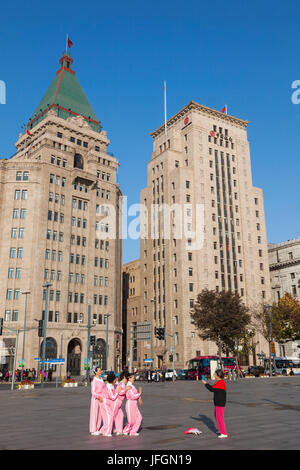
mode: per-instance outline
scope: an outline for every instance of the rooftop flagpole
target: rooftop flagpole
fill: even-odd
[[[66,36],[66,48],[65,52],[67,55],[68,43],[68,33]]]
[[[167,112],[166,95],[166,81],[164,81],[164,110],[165,126],[165,135],[167,135]]]

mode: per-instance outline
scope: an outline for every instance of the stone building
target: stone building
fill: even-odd
[[[276,244],[272,243],[268,244],[271,284],[272,294],[272,301],[276,303],[287,293],[289,293],[300,301],[300,237]],[[281,347],[281,355],[292,356],[298,356],[300,352],[300,341],[291,341],[282,346]]]
[[[199,292],[205,288],[217,290],[230,289],[239,293],[247,306],[254,306],[262,301],[269,302],[271,298],[264,207],[262,190],[253,186],[252,182],[249,143],[247,137],[247,121],[219,112],[192,101],[167,121],[167,126],[161,126],[153,132],[153,152],[147,168],[147,187],[141,191],[140,295],[141,321],[149,320],[152,306],[153,310],[153,327],[165,327],[165,340],[154,339],[154,367],[160,366],[164,360],[171,366],[169,358],[172,347],[172,339],[170,335],[174,333],[175,351],[175,367],[185,368],[188,360],[198,355],[216,354],[216,345],[200,339],[191,320],[190,311]],[[268,344],[257,334],[257,352],[268,351]],[[138,355],[150,358],[149,352],[140,343]],[[131,325],[127,321],[127,335]],[[249,361],[256,362],[255,354]]]
[[[60,61],[59,69],[27,126],[25,134],[19,134],[14,157],[0,160],[0,206],[2,216],[0,230],[0,286],[0,316],[4,318],[2,362],[6,367],[12,367],[12,348],[15,344],[16,330],[23,328],[25,311],[25,291],[29,291],[26,321],[25,368],[37,367],[38,363],[34,359],[40,356],[42,341],[38,336],[38,323],[45,310],[45,283],[50,283],[47,328],[46,355],[48,359],[61,356],[65,359],[64,373],[67,369],[74,375],[83,374],[87,348],[88,303],[91,307],[92,335],[96,336],[96,344],[93,353],[93,362],[111,369],[119,370],[121,366],[122,321],[121,316],[121,292],[122,248],[119,230],[119,204],[121,192],[117,183],[118,162],[114,156],[107,151],[109,140],[81,87],[73,69],[73,60],[69,54],[64,54]],[[17,360],[21,360],[22,346],[22,333],[20,333]],[[108,330],[109,356],[106,361],[106,325]]]

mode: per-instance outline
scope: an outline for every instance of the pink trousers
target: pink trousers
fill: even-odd
[[[138,408],[137,400],[127,400],[126,405],[127,420],[127,424],[124,429],[123,432],[128,434],[128,432],[131,436],[138,432],[139,429],[142,421],[142,416]]]
[[[100,401],[92,396],[91,400],[90,413],[90,420],[89,429],[91,433],[94,432],[98,431],[100,428],[102,419],[101,415],[100,406]]]
[[[225,435],[227,434],[224,419],[224,415],[225,407],[223,407],[215,406],[215,416],[217,423],[218,428],[220,433]]]
[[[114,419],[114,405],[112,401],[107,399],[103,399],[103,401],[100,406],[101,410],[102,420],[103,418],[103,424],[100,430],[100,432],[104,435],[110,435],[112,434],[112,430]]]
[[[117,398],[116,403],[117,401],[114,414],[115,426],[115,428],[117,433],[123,433],[123,427],[124,415],[123,411],[121,407],[123,402],[123,400],[118,399]]]

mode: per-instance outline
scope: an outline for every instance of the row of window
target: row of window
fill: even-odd
[[[48,221],[52,221],[57,222],[64,223],[64,215],[63,213],[59,213],[56,211],[48,210]]]
[[[21,172],[23,171],[17,171],[16,174],[16,181],[28,181],[29,179],[29,172],[27,171]]]
[[[48,229],[46,233],[46,239],[49,240],[57,241],[63,242],[63,232],[52,231]]]
[[[100,248],[101,249],[106,249],[104,250],[109,251],[109,241],[105,240],[106,241],[97,239],[95,241],[95,247],[96,249]]]
[[[50,174],[49,179],[49,180],[51,184],[54,183],[57,185],[60,185],[60,183],[62,187],[65,187],[66,185],[66,179],[65,177],[61,177],[57,175],[55,176],[54,174]]]
[[[78,210],[84,209],[82,210],[87,211],[87,205],[88,205],[87,201],[83,201],[79,199],[73,198],[72,199],[72,208],[75,209],[80,209]]]
[[[104,268],[109,268],[109,260],[107,259],[95,257],[94,260],[94,266],[97,267],[99,266],[101,268],[106,267]]]
[[[9,268],[8,271],[8,279],[21,279],[22,273],[22,268]]]
[[[61,279],[62,273],[61,271],[57,271],[57,272],[54,270],[45,269],[44,272],[44,280],[49,280],[56,281],[54,280],[60,281]]]
[[[57,165],[60,166],[62,162],[62,167],[65,168],[66,168],[67,164],[67,160],[65,159],[62,160],[60,157],[56,157],[53,155],[51,155],[51,164],[55,164],[55,161]]]
[[[56,258],[59,262],[63,261],[63,252],[61,251],[52,250],[52,252],[50,249],[46,249],[45,252],[45,258],[46,260],[50,260],[50,255],[52,261],[56,261]],[[58,258],[57,256],[58,253]]]
[[[65,195],[60,195],[56,193],[53,196],[53,192],[49,192],[49,202],[53,202],[54,201],[55,203],[59,203],[59,199],[62,206],[63,205],[65,204]]]
[[[99,276],[99,279],[98,276],[94,276],[94,286],[98,286],[99,285],[100,287],[104,285],[105,287],[108,287],[109,285],[109,281],[107,277],[103,278],[103,276]],[[104,284],[103,283],[104,280]]]
[[[109,182],[111,178],[111,174],[110,173],[100,172],[102,171],[97,171],[97,178],[102,180],[105,181]]]
[[[80,255],[78,254],[74,255],[74,253],[70,253],[70,263],[73,264],[75,260],[75,264],[79,265],[80,264],[84,266],[86,263],[86,259],[85,255]]]
[[[16,200],[27,200],[28,192],[28,191],[24,189],[22,190],[17,189],[16,191],[15,189],[15,193],[14,198]]]
[[[12,228],[11,231],[11,238],[24,238],[24,228]]]
[[[82,225],[82,228],[86,229],[87,227],[87,219],[75,218],[77,217],[72,216],[71,223],[72,223],[72,227],[76,227],[76,225],[79,229]]]
[[[13,219],[19,219],[17,218],[25,219],[26,217],[26,209],[24,208],[18,209],[20,208],[14,208],[13,211]]]
[[[96,192],[97,197],[106,198],[108,201],[110,198],[110,191],[108,190],[98,188],[97,187]]]
[[[106,295],[96,295],[96,293],[93,297],[93,301],[94,305],[103,305],[107,306],[108,304],[108,296]]]
[[[80,294],[76,292],[75,293],[71,292],[69,292],[68,295],[68,302],[71,303],[79,303],[83,304],[84,303],[84,299],[85,295],[81,293]]]
[[[23,248],[21,247],[18,248],[12,247],[10,249],[10,258],[15,258],[17,254],[17,258],[23,258]]]

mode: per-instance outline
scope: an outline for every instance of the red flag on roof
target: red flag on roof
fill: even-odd
[[[69,38],[68,36],[68,47],[71,48],[73,44],[73,43]]]
[[[29,130],[27,129],[26,128],[26,132],[30,137],[31,135],[31,134]]]
[[[225,106],[221,111],[222,113],[226,112],[227,115],[227,105],[225,105]]]

